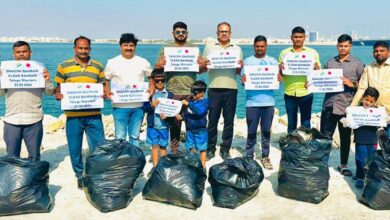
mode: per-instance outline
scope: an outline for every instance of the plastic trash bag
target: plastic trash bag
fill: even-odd
[[[255,160],[246,158],[239,157],[239,158],[228,159],[218,164],[213,165],[210,169],[208,180],[212,189],[212,198],[215,206],[230,208],[234,209],[256,196],[259,190],[259,186],[264,178],[264,175],[261,167]]]
[[[390,142],[389,138],[384,130],[379,130],[377,133],[380,146],[382,150],[377,152],[367,161],[366,166],[366,175],[364,188],[361,196],[359,199],[360,202],[374,209],[379,210],[390,210]]]
[[[52,201],[50,196],[48,187],[49,177],[49,163],[45,161],[31,161],[26,159],[2,157],[0,161],[0,216],[17,214],[32,213],[49,212],[52,205]]]
[[[84,190],[87,198],[93,206],[102,212],[108,212],[124,208],[128,206],[132,199],[132,193],[136,180],[142,172],[146,162],[145,157],[141,149],[128,143],[127,141],[118,139],[120,140],[107,140],[103,142],[90,151],[86,159],[86,163],[84,173]]]
[[[292,133],[281,137],[279,142],[282,153],[278,175],[278,184],[277,191],[279,195],[298,200],[313,203],[319,203],[328,196],[328,183],[330,175],[329,174],[328,163],[332,140],[327,138],[321,134],[315,129],[311,129],[299,128]]]
[[[155,169],[146,183],[142,192],[143,198],[145,199],[170,203],[175,205],[193,209],[195,209],[201,206],[206,177],[204,170],[198,155],[191,152],[184,153],[180,152],[177,154],[169,154],[165,157],[161,157]]]

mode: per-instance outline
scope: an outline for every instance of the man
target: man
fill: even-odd
[[[82,150],[83,133],[86,132],[89,149],[91,149],[97,145],[100,141],[104,140],[104,130],[101,116],[100,109],[85,109],[81,110],[68,110],[64,112],[67,117],[66,126],[66,134],[72,167],[76,175],[78,188],[82,189],[83,185],[82,178],[83,169]],[[102,64],[94,60],[89,56],[91,48],[90,46],[91,42],[87,37],[80,36],[74,40],[74,48],[75,56],[72,58],[65,61],[58,66],[55,80],[57,84],[56,93],[56,99],[60,100],[64,97],[61,93],[61,83],[103,83],[105,82],[105,78]],[[105,83],[105,94],[107,95],[109,92],[107,83]]]
[[[306,76],[297,76],[283,75],[284,84],[285,88],[285,94],[284,96],[286,109],[288,120],[288,133],[290,133],[297,128],[298,112],[298,108],[301,115],[301,126],[308,128],[310,128],[311,111],[313,100],[313,94],[309,93],[305,85],[307,78]],[[298,27],[293,28],[291,38],[293,45],[281,51],[278,61],[280,65],[281,73],[284,68],[283,60],[285,55],[289,53],[308,52],[314,55],[315,62],[314,69],[319,69],[321,65],[318,53],[314,49],[304,46],[304,42],[306,38],[305,31],[303,28],[298,26]]]
[[[377,102],[378,106],[384,106],[388,115],[390,115],[390,70],[389,49],[389,44],[385,41],[377,41],[373,47],[373,55],[376,61],[371,64],[368,64],[364,69],[363,73],[359,82],[358,89],[355,95],[351,104],[353,106],[357,106],[363,95],[365,90],[369,87],[375,87],[379,92],[379,98]],[[387,124],[387,128],[386,128],[388,136],[390,136],[390,124]]]
[[[188,100],[192,97],[191,90],[191,86],[195,81],[197,72],[165,72],[166,76],[166,89],[174,94],[173,99],[181,101],[182,100]],[[192,44],[187,42],[188,33],[186,24],[182,22],[176,22],[173,26],[173,30],[172,34],[174,39],[174,42],[169,43],[163,46],[160,51],[159,56],[157,59],[155,67],[157,69],[163,69],[166,63],[166,59],[164,55],[164,47],[197,47]],[[181,118],[177,117],[170,121],[171,151],[175,153],[178,151],[180,139],[181,127]]]
[[[52,95],[54,91],[54,87],[50,79],[50,75],[46,68],[44,69],[43,76],[45,83],[45,88],[20,88],[0,89],[0,95],[6,95],[6,111],[4,119],[4,130],[3,137],[6,144],[7,156],[12,157],[20,157],[21,145],[22,139],[25,142],[28,153],[28,159],[35,161],[40,161],[40,148],[43,136],[43,129],[42,122],[43,118],[42,105],[42,95],[43,91],[47,95]],[[13,55],[15,60],[20,61],[26,61],[31,59],[32,52],[28,43],[24,41],[18,41],[13,44]]]
[[[273,168],[269,155],[270,149],[270,141],[271,133],[270,133],[274,115],[275,95],[273,90],[246,90],[246,118],[248,131],[246,147],[246,157],[254,159],[254,148],[257,141],[257,127],[261,124],[261,142],[262,152],[261,163],[265,169],[272,170]],[[267,38],[259,34],[254,40],[254,48],[255,54],[249,57],[244,60],[244,66],[261,66],[265,65],[270,66],[277,66],[278,64],[276,59],[267,55],[266,56],[267,48]],[[246,83],[246,76],[243,69],[241,72],[241,79],[242,83]]]
[[[224,159],[231,157],[229,152],[232,143],[234,122],[237,100],[237,76],[240,72],[241,68],[235,69],[209,69],[209,89],[208,91],[209,107],[208,138],[209,136],[207,154],[208,159],[212,159],[215,155],[217,140],[217,133],[218,135],[217,126],[222,111],[224,122],[224,126],[222,136],[222,143],[220,146],[220,156]],[[203,57],[206,58],[211,53],[218,51],[238,50],[240,54],[240,63],[242,66],[242,52],[240,47],[231,43],[230,39],[231,35],[231,25],[225,21],[217,25],[217,42],[209,44],[207,44],[203,52]]]
[[[105,71],[106,80],[108,85],[110,79],[112,84],[125,85],[139,84],[144,82],[145,76],[149,77],[152,70],[149,62],[145,59],[135,55],[136,48],[138,40],[132,33],[126,33],[121,35],[119,42],[121,50],[121,54],[113,58],[108,60]],[[126,139],[127,133],[129,137],[129,143],[138,147],[140,143],[139,139],[140,131],[144,113],[142,107],[144,102],[136,102],[132,103],[113,103],[113,113],[115,129],[115,139]]]
[[[337,168],[342,175],[351,176],[352,172],[347,168],[350,145],[351,129],[347,127],[343,127],[342,123],[338,121],[345,116],[346,118],[346,107],[350,105],[357,88],[358,82],[362,74],[364,68],[364,64],[350,54],[352,47],[352,39],[347,33],[339,36],[337,45],[338,55],[329,60],[325,65],[325,69],[343,69],[343,76],[342,78],[344,86],[344,91],[340,92],[326,93],[325,96],[321,116],[321,127],[320,129],[321,133],[330,138],[332,138],[337,124],[340,138],[340,159],[341,163],[339,167]]]

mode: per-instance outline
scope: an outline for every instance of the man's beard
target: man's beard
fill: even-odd
[[[187,37],[184,37],[181,41],[181,39],[175,37],[174,40],[175,38],[175,42],[181,43],[185,43],[187,39]]]

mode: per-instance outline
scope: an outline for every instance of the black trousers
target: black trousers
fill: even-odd
[[[322,111],[321,115],[320,130],[321,133],[330,138],[332,138],[333,135],[337,126],[339,131],[340,137],[340,163],[347,166],[349,154],[351,141],[350,142],[351,136],[351,129],[347,127],[344,128],[342,124],[342,123],[338,121],[343,117],[345,117],[345,115],[337,115],[332,113],[333,109],[334,108],[326,108]]]
[[[208,119],[209,117],[208,126],[208,151],[215,152],[216,148],[218,132],[217,128],[219,119],[222,112],[224,120],[224,126],[222,134],[222,139],[221,152],[228,152],[230,149],[232,143],[234,122],[237,100],[237,89],[216,89],[210,88],[208,91],[209,106],[209,110]]]

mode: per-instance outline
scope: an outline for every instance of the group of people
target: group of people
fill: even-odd
[[[163,71],[167,62],[164,52],[164,47],[197,47],[186,40],[189,33],[185,22],[175,22],[172,33],[174,41],[162,47],[154,67],[145,59],[135,54],[138,40],[132,33],[122,34],[119,41],[121,54],[108,60],[106,67],[90,57],[91,41],[82,35],[74,40],[74,56],[59,65],[55,77],[56,89],[50,79],[50,73],[45,69],[43,76],[46,82],[44,89],[0,89],[1,95],[6,95],[6,112],[4,120],[4,137],[8,156],[20,157],[21,142],[24,138],[31,160],[39,160],[43,132],[42,123],[43,115],[41,105],[42,93],[55,96],[57,100],[62,100],[61,83],[102,83],[104,90],[104,98],[111,99],[110,83],[124,84],[143,83],[147,77],[149,84],[149,102],[112,103],[115,132],[115,138],[124,139],[128,136],[130,144],[139,146],[140,129],[145,112],[147,115],[147,135],[146,144],[151,146],[153,166],[157,166],[159,152],[163,157],[169,144],[172,153],[177,153],[179,148],[182,120],[186,127],[186,141],[185,145],[188,150],[200,152],[200,158],[204,167],[207,159],[215,157],[217,142],[217,127],[221,113],[224,119],[220,155],[224,160],[230,157],[237,100],[237,76],[240,76],[241,83],[245,84],[247,79],[243,66],[279,65],[278,81],[284,81],[284,97],[288,121],[288,134],[297,129],[299,109],[301,126],[310,128],[310,122],[313,99],[313,94],[308,91],[306,76],[283,75],[284,66],[283,59],[286,54],[304,52],[312,53],[315,60],[314,69],[321,69],[319,55],[314,49],[304,46],[306,35],[302,27],[293,27],[291,35],[292,46],[282,50],[278,59],[267,55],[267,38],[261,35],[255,37],[253,45],[255,54],[243,60],[241,48],[231,42],[231,25],[225,21],[217,25],[217,41],[206,45],[202,54],[198,55],[199,72],[177,72]],[[389,46],[385,41],[375,42],[373,54],[375,62],[366,66],[350,54],[352,46],[352,38],[344,33],[338,38],[337,49],[339,54],[332,58],[323,67],[327,69],[334,68],[343,70],[344,91],[335,93],[326,93],[323,105],[321,119],[321,133],[331,139],[338,125],[341,143],[340,154],[341,160],[339,170],[342,175],[351,176],[353,172],[347,167],[350,145],[351,129],[342,126],[339,120],[346,116],[346,106],[384,106],[390,115],[390,71]],[[259,124],[261,128],[261,145],[262,149],[261,162],[265,169],[274,169],[269,158],[271,129],[275,105],[275,95],[273,90],[246,90],[246,117],[248,133],[246,147],[246,157],[253,158]],[[92,148],[105,138],[100,109],[85,109],[81,110],[66,110],[66,135],[72,167],[76,175],[78,187],[82,189],[82,180],[83,164],[81,151],[84,131],[86,133],[88,145]],[[364,175],[363,165],[367,157],[373,150],[376,144],[375,129],[362,127],[355,132],[357,174],[357,186],[361,186]],[[228,51],[232,49],[238,50],[240,55],[239,68],[219,69],[208,69],[208,55],[216,51]],[[182,101],[182,111],[174,117],[167,117],[163,114],[155,114],[155,107],[159,105],[159,98],[167,98]],[[14,60],[29,60],[32,54],[29,44],[21,40],[13,44]],[[205,82],[196,79],[197,74],[208,72],[208,89]]]

